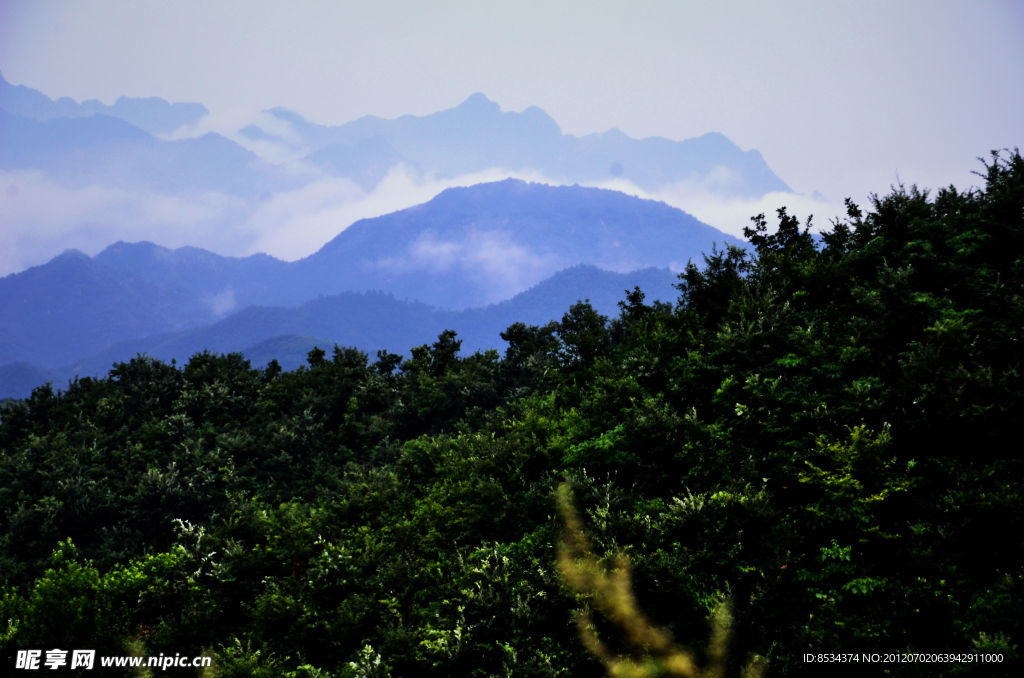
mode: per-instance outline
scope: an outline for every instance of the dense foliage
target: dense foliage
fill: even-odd
[[[818,239],[782,209],[775,230],[760,216],[747,231],[751,249],[716,251],[680,276],[678,304],[646,304],[639,290],[630,292],[611,321],[581,302],[549,326],[512,325],[503,335],[509,348],[460,357],[458,337],[447,331],[406,358],[381,351],[373,361],[355,349],[314,350],[301,370],[255,369],[239,355],[196,354],[183,368],[142,357],[117,365],[104,380],[82,379],[57,394],[48,386],[0,408],[0,579],[0,644],[8,667],[17,648],[93,647],[109,654],[210,652],[222,676],[598,676],[605,670],[582,646],[573,617],[588,597],[567,587],[555,563],[561,529],[553,491],[569,478],[593,548],[604,558],[627,554],[640,609],[682,643],[699,647],[708,634],[710,612],[727,600],[733,615],[731,662],[737,668],[755,654],[766,657],[768,676],[820,672],[802,661],[803,652],[1002,652],[1004,664],[887,665],[893,675],[994,674],[1019,670],[1024,628],[1024,516],[1020,425],[1024,418],[1024,159],[1015,151],[985,164],[984,190],[926,192],[899,187],[864,211],[854,205]],[[614,632],[597,618],[598,632],[614,648]]]

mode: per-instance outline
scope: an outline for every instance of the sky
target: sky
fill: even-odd
[[[664,2],[435,0],[431,2],[329,2],[4,0],[0,5],[0,70],[9,82],[30,86],[50,96],[113,101],[122,95],[202,102],[224,123],[252,118],[262,109],[282,105],[322,124],[338,124],[368,114],[391,118],[408,113],[420,115],[452,107],[479,90],[509,111],[538,105],[557,121],[565,133],[581,135],[617,127],[633,137],[660,136],[681,140],[717,130],[745,149],[758,148],[773,171],[798,193],[835,206],[847,195],[860,202],[900,181],[925,187],[978,185],[979,155],[1024,143],[1024,3],[1018,1],[874,0],[817,2]]]

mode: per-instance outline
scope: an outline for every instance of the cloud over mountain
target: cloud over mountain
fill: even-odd
[[[445,190],[428,202],[387,215],[358,221],[310,256],[289,264],[265,255],[231,259],[192,246],[172,250],[150,243],[115,243],[93,257],[72,249],[44,264],[0,280],[0,364],[22,362],[48,368],[64,367],[116,343],[164,333],[189,331],[233,316],[255,306],[295,307],[325,295],[378,293],[448,313],[502,302],[571,267],[583,265],[619,273],[655,267],[671,278],[671,271],[717,246],[739,242],[669,205],[596,188],[547,186],[513,179]],[[297,327],[294,334],[325,336],[311,327]],[[390,346],[393,335],[365,338]]]
[[[114,105],[50,98],[30,88],[0,80],[0,127],[6,142],[0,146],[0,276],[42,262],[70,246],[93,255],[116,240],[148,240],[172,247],[194,245],[234,256],[265,252],[290,261],[307,256],[352,223],[425,202],[446,189],[512,178],[554,185],[568,183],[612,188],[677,206],[736,235],[766,195],[792,195],[756,151],[742,151],[722,135],[714,133],[683,141],[654,138],[635,140],[616,130],[579,137],[563,134],[556,122],[536,106],[512,113],[478,92],[455,107],[432,114],[386,119],[368,115],[339,126],[318,125],[284,108],[269,109],[250,122],[238,116],[211,113],[200,105],[120,98]],[[435,266],[458,253],[465,275],[511,289],[540,272],[542,256],[517,250],[507,237],[493,232],[454,241],[424,236],[418,250],[402,253],[405,263],[429,256]]]

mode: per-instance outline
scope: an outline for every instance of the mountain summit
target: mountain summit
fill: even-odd
[[[457,108],[463,110],[489,111],[496,112],[500,112],[500,106],[495,102],[489,99],[482,92],[477,92],[466,98]]]
[[[740,242],[669,205],[606,190],[576,186],[561,187],[511,180],[445,190],[427,203],[387,215],[354,223],[308,258],[290,264],[261,254],[241,259],[224,257],[196,248],[167,249],[150,243],[115,243],[91,259],[80,251],[68,251],[45,264],[0,280],[0,364],[22,362],[48,368],[67,366],[122,342],[170,332],[189,331],[221,321],[231,325],[233,316],[255,306],[296,307],[326,295],[376,293],[448,312],[488,306],[525,292],[566,269],[582,265],[617,274],[656,267],[667,277],[716,245]],[[364,345],[392,346],[393,335],[365,335]],[[277,334],[310,335],[316,327],[277,328]],[[528,298],[533,306],[548,308],[535,290]],[[468,321],[461,330],[483,337],[481,330]],[[571,285],[583,296],[597,283]],[[402,325],[402,318],[394,317],[388,328]],[[254,342],[274,335],[248,335]]]
[[[680,270],[716,242],[734,244],[741,242],[664,203],[636,198],[616,191],[576,186],[553,186],[512,179],[446,190],[427,203],[384,216],[356,222],[309,257],[294,264],[304,285],[314,281],[319,289],[334,292],[346,289],[378,289],[445,308],[466,308],[498,302],[524,290],[564,268],[583,263],[619,273],[652,266]]]

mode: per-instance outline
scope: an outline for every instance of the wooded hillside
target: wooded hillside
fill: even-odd
[[[1019,429],[1024,418],[1024,160],[1016,150],[985,163],[981,191],[895,189],[865,209],[848,202],[848,215],[816,240],[796,218],[780,210],[776,227],[757,216],[747,234],[752,251],[720,250],[680,276],[678,303],[647,305],[639,289],[626,294],[619,317],[607,319],[582,302],[550,326],[509,326],[507,351],[461,355],[454,332],[412,350],[411,358],[338,348],[310,353],[306,368],[254,370],[240,355],[198,354],[182,367],[142,357],[115,366],[106,379],[81,379],[58,393],[46,386],[0,407],[0,647],[8,668],[19,648],[96,648],[100,654],[212,653],[220,676],[600,676],[606,668],[583,647],[574,618],[593,598],[569,588],[555,562],[563,530],[554,490],[568,479],[590,541],[601,558],[627,555],[640,609],[699,654],[709,634],[709,615],[725,600],[732,610],[731,668],[761,655],[768,675],[821,674],[801,659],[805,652],[1002,652],[1002,665],[931,664],[927,675],[1010,674],[1020,670],[1024,595],[1024,463]],[[615,626],[595,615],[596,634],[617,652],[627,649]],[[892,665],[892,675],[922,675],[922,665]]]

